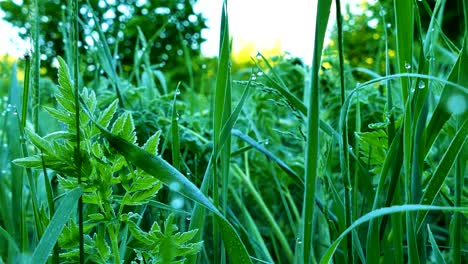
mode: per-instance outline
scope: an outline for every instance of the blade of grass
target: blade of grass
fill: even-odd
[[[256,189],[253,185],[251,181],[241,169],[237,165],[233,165],[233,172],[239,179],[247,189],[253,197],[257,205],[258,205],[264,216],[266,221],[270,226],[273,233],[278,240],[281,246],[281,252],[284,252],[289,263],[292,263],[293,257],[293,253],[289,245],[288,240],[276,221],[273,215],[265,203],[260,193]]]
[[[330,13],[331,4],[331,0],[325,0],[317,2],[317,14],[313,56],[311,78],[310,97],[307,101],[307,139],[305,155],[305,179],[304,200],[301,224],[300,237],[302,241],[296,241],[296,243],[301,244],[299,252],[299,257],[303,263],[307,263],[314,262],[314,257],[313,253],[314,247],[313,237],[314,233],[313,222],[315,190],[318,171],[318,164],[320,147],[319,146],[319,111],[320,113],[319,100],[320,95],[319,88],[319,73],[323,44]]]
[[[389,207],[381,208],[370,212],[364,215],[359,218],[337,238],[329,248],[320,261],[320,264],[325,264],[330,263],[332,257],[340,243],[347,234],[360,225],[369,221],[372,219],[384,216],[385,215],[393,214],[401,212],[420,211],[425,211],[429,210],[434,211],[441,211],[464,212],[468,212],[468,207],[452,207],[434,206],[414,204],[409,204],[405,205],[401,205]]]
[[[438,246],[433,235],[429,225],[427,225],[427,227],[429,238],[430,244],[431,242],[432,251],[436,261],[436,263],[440,264],[444,264],[446,263],[441,252],[440,251]],[[462,262],[458,262],[454,261],[454,263],[460,263]]]
[[[437,195],[441,189],[445,180],[449,173],[459,154],[463,149],[463,147],[467,140],[468,130],[468,120],[465,119],[459,130],[457,132],[443,156],[436,169],[429,181],[421,199],[420,203],[425,205],[429,205],[433,203]],[[425,219],[427,212],[418,212],[416,226],[418,231],[422,227],[424,219]]]
[[[174,96],[172,107],[172,118],[171,122],[172,142],[172,162],[174,167],[178,170],[180,170],[180,152],[179,131],[178,122],[179,116],[176,107],[176,102],[177,96],[180,92],[179,88],[180,86],[180,81],[177,86],[175,91]]]
[[[341,175],[344,187],[344,198],[345,202],[343,207],[345,217],[344,222],[346,229],[351,224],[352,220],[353,210],[351,200],[352,202],[352,194],[351,190],[352,188],[350,176],[349,151],[348,140],[348,133],[347,116],[348,112],[346,111],[344,116],[340,116],[341,120],[339,130],[341,134],[340,147],[340,159]],[[336,11],[337,37],[338,45],[339,65],[340,87],[340,92],[341,106],[343,107],[346,99],[345,82],[344,72],[343,39],[342,19],[341,10],[341,4],[340,0],[336,0],[335,3]],[[347,263],[354,263],[353,239],[352,234],[348,235],[343,247]]]
[[[30,263],[33,264],[41,264],[46,263],[47,259],[64,227],[67,222],[70,218],[71,214],[74,209],[77,202],[81,196],[83,192],[81,188],[75,188],[64,195],[62,201],[50,222],[41,239],[35,249],[32,255]]]
[[[458,75],[458,83],[464,86],[468,86],[468,76],[465,75],[468,71],[468,5],[468,1],[464,0],[462,5],[464,12],[464,30],[465,28],[463,46]],[[468,152],[466,147],[465,149],[461,150],[465,154],[457,157],[455,172],[455,206],[461,206],[464,187],[464,175],[466,164],[466,155]],[[463,217],[460,213],[455,213],[453,219],[452,237],[453,239],[453,259],[454,263],[461,263],[462,234],[463,224]],[[460,116],[457,123],[461,123],[462,117]],[[466,104],[465,106],[465,112],[466,110]],[[465,119],[466,121],[466,114]]]

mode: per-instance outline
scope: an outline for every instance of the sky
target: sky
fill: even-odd
[[[230,31],[233,39],[233,54],[241,49],[246,45],[253,45],[255,54],[249,54],[254,57],[258,51],[270,50],[279,47],[295,56],[301,57],[307,61],[311,61],[313,46],[314,25],[316,0],[293,0],[283,1],[261,0],[236,0],[232,1],[228,1],[228,11]],[[222,0],[199,0],[194,7],[195,12],[203,13],[206,18],[208,18],[207,25],[209,29],[202,32],[202,36],[207,40],[202,46],[202,53],[209,56],[217,55],[219,44],[219,31],[221,14]]]
[[[316,0],[290,0],[286,1],[258,0],[230,0],[228,4],[228,9],[231,35],[233,39],[233,54],[237,52],[247,45],[253,47],[253,54],[248,54],[253,57],[256,53],[279,48],[288,52],[293,56],[301,57],[306,62],[310,62],[312,58]],[[196,13],[202,13],[207,20],[208,29],[203,30],[202,35],[207,41],[202,44],[202,54],[209,56],[216,56],[218,50],[219,34],[222,0],[199,0],[194,7]],[[6,22],[1,19],[4,15],[0,10],[0,53],[6,52],[15,57],[23,56],[28,46],[28,42],[22,41],[18,36],[18,29],[13,28]],[[334,18],[334,12],[329,17]]]

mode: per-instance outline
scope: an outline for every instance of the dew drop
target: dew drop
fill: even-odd
[[[180,197],[178,197],[173,199],[172,199],[170,203],[171,206],[176,209],[181,209],[184,205],[184,199]]]
[[[385,17],[386,13],[385,9],[382,8],[381,10],[380,8],[379,15],[383,17],[384,15]]]
[[[422,80],[420,80],[418,84],[418,88],[420,89],[424,89],[426,86],[425,82]]]
[[[297,244],[300,244],[298,245],[302,244],[302,242],[301,238],[298,237],[297,240]]]
[[[467,107],[466,101],[467,102],[466,98],[462,95],[458,94],[456,94],[449,97],[446,104],[447,110],[453,114],[461,114],[465,112]]]
[[[180,93],[181,93],[179,89],[176,89],[175,93],[176,95],[180,95]]]
[[[170,190],[175,191],[179,191],[181,187],[179,183],[177,182],[171,182],[169,185]]]
[[[186,216],[186,221],[191,221],[191,217],[189,215],[187,218]]]
[[[202,64],[201,67],[204,71],[207,67],[206,64]]]
[[[412,65],[407,62],[406,61],[404,67],[408,70],[410,70],[412,66],[410,66]]]
[[[262,56],[260,52],[258,52],[256,56],[257,59],[262,59]]]
[[[387,23],[387,28],[391,28],[392,24],[391,23]]]
[[[250,79],[253,81],[255,81],[257,77],[256,74],[252,74]]]

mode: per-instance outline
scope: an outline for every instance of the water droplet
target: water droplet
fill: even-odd
[[[206,64],[202,64],[201,67],[204,71],[207,67]]]
[[[297,241],[297,245],[298,243],[299,245],[303,243],[302,242],[301,238],[298,237],[296,241]]]
[[[467,105],[467,101],[465,97],[463,95],[459,94],[454,94],[448,98],[446,106],[448,111],[455,115],[464,113],[466,111]]]
[[[410,66],[412,65],[407,62],[406,61],[404,67],[408,70],[410,70],[412,66]]]
[[[385,9],[381,8],[379,12],[380,17],[381,16],[385,16],[386,14],[386,13]]]
[[[391,28],[392,24],[391,23],[387,23],[387,28]]]
[[[179,183],[177,182],[171,182],[169,185],[170,190],[175,191],[179,191],[181,187]]]
[[[269,140],[267,139],[266,139],[264,144],[267,145],[269,144]]]
[[[257,77],[256,74],[252,74],[250,79],[253,81],[255,81]]]
[[[172,199],[170,203],[171,206],[176,209],[181,209],[184,205],[184,199],[180,197],[178,197],[173,199]]]
[[[264,73],[261,71],[260,70],[257,74],[257,76],[260,76],[258,77],[263,76]]]
[[[260,52],[258,52],[256,56],[257,59],[262,59],[262,56]]]
[[[19,112],[15,111],[13,113],[14,116],[18,115],[18,113]]]
[[[186,216],[186,221],[191,221],[191,217],[189,215],[187,218]]]
[[[425,82],[423,80],[419,80],[418,87],[420,89],[424,89],[426,86]]]
[[[6,170],[1,170],[1,174],[6,174]]]
[[[189,170],[186,174],[187,177],[190,177],[191,175],[190,171]]]
[[[176,95],[180,95],[180,93],[181,93],[179,89],[176,89],[175,93]]]

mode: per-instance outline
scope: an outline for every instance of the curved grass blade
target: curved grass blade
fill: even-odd
[[[226,246],[227,251],[232,263],[252,263],[245,246],[233,227],[221,213],[205,195],[191,182],[181,173],[164,160],[157,156],[153,155],[119,137],[114,135],[100,125],[96,124],[110,144],[131,163],[157,178],[165,184],[168,185],[176,183],[180,186],[179,193],[192,200],[202,205],[207,209],[214,213],[219,225],[221,236]]]
[[[370,212],[364,215],[358,219],[337,238],[330,246],[320,261],[320,264],[325,264],[330,263],[333,256],[337,248],[346,235],[362,224],[367,222],[373,219],[387,215],[404,212],[419,211],[433,210],[438,211],[468,212],[468,207],[450,207],[434,206],[414,204],[408,204],[406,205],[401,205],[383,208],[378,209]]]
[[[449,173],[458,156],[467,140],[468,130],[468,120],[465,119],[461,127],[457,132],[444,155],[441,160],[436,170],[430,180],[425,190],[421,199],[421,204],[432,204],[437,195],[441,189],[443,184]],[[421,228],[427,212],[419,212],[417,216],[417,223],[415,227],[419,230]]]
[[[441,253],[437,244],[430,228],[429,225],[427,225],[429,240],[431,244],[432,250],[436,260],[436,263],[443,264],[445,264],[446,263]]]
[[[49,254],[52,250],[67,221],[69,220],[70,216],[76,205],[78,200],[82,194],[82,188],[75,188],[67,193],[64,197],[54,216],[51,220],[41,239],[38,244],[33,253],[30,263],[39,264],[46,263],[49,256]]]

